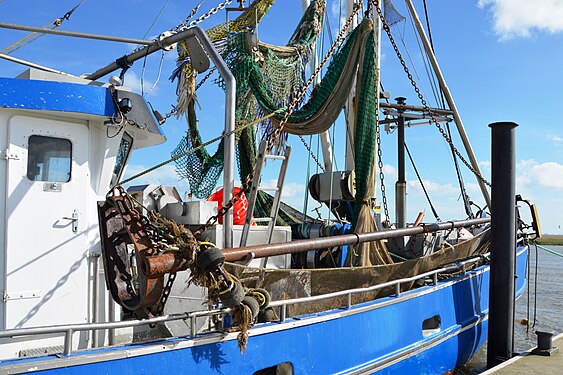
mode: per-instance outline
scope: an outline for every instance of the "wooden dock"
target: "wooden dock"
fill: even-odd
[[[531,351],[523,353],[501,364],[482,373],[482,375],[490,374],[501,375],[555,374],[559,374],[563,373],[563,332],[553,339],[553,347],[557,347],[559,349],[550,355],[552,356],[543,356],[530,354]]]

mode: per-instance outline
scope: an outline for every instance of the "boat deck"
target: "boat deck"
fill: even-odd
[[[550,356],[531,355],[529,352],[524,353],[486,371],[481,375],[490,374],[500,375],[539,374],[560,374],[563,367],[563,332],[553,339],[553,343],[552,346],[559,348]]]

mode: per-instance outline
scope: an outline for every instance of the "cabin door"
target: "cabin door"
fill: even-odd
[[[68,323],[86,323],[88,316],[88,253],[87,200],[89,189],[88,157],[89,153],[89,132],[86,123],[76,123],[65,120],[51,120],[21,116],[14,116],[9,120],[8,137],[6,228],[6,281],[4,297],[5,329]]]

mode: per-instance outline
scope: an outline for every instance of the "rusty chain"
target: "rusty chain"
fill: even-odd
[[[354,18],[360,9],[360,5],[356,4],[353,9],[351,14],[347,21],[339,33],[338,36],[319,65],[285,110],[284,116],[268,140],[266,152],[270,152],[281,133],[290,116],[293,112],[296,106],[305,94],[307,89],[313,82],[345,36]],[[242,185],[240,192],[236,194],[219,210],[217,214],[209,218],[207,222],[196,230],[193,234],[196,238],[202,234],[206,230],[217,222],[219,217],[224,216],[240,198],[243,193],[249,191],[254,175],[256,169],[256,165]],[[162,314],[176,277],[176,273],[170,273],[160,299],[157,304],[156,315],[158,316]]]
[[[349,28],[360,8],[360,4],[355,4],[353,9],[349,17],[325,56],[318,66],[298,92],[286,109],[284,116],[268,140],[266,149],[266,153],[271,152],[272,148],[282,132],[284,127],[295,108],[305,94],[308,88],[314,81],[330,57],[334,52],[346,35]],[[194,236],[197,237],[217,222],[219,217],[224,216],[233,205],[239,200],[243,193],[249,191],[256,169],[256,165],[242,184],[240,191],[236,194],[221,208],[217,214],[208,219],[208,221],[194,232]]]
[[[409,70],[403,57],[392,35],[390,28],[385,19],[381,9],[378,5],[375,0],[370,0],[376,10],[381,21],[383,29],[386,32],[394,50],[408,78],[424,108],[424,109],[431,117],[430,121],[436,126],[442,136],[450,146],[456,155],[475,176],[485,184],[490,187],[493,185],[489,182],[474,168],[471,165],[454,145],[452,139],[448,136],[443,128],[439,124],[434,113],[430,108],[423,96],[417,84]]]

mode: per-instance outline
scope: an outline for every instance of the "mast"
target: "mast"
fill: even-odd
[[[436,57],[432,49],[429,41],[422,24],[411,0],[405,0],[423,44],[439,83],[449,107],[452,110],[455,123],[472,167],[480,176],[482,174],[472,148],[453,98],[438,64]],[[485,201],[488,207],[491,207],[491,201],[489,193],[485,184],[481,179],[477,177],[477,181],[479,185]]]
[[[395,187],[395,196],[396,204],[395,204],[397,228],[406,228],[406,176],[405,169],[405,123],[404,110],[399,108],[399,113],[397,126],[398,140],[398,178]],[[406,98],[402,97],[397,97],[396,100],[399,105],[405,104]]]

